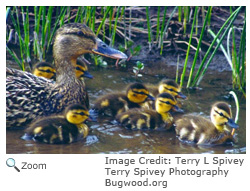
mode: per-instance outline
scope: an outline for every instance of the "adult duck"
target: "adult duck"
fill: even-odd
[[[55,37],[53,48],[53,53],[57,75],[56,80],[54,84],[49,80],[35,76],[32,74],[18,70],[6,68],[6,117],[6,128],[15,127],[25,127],[34,119],[39,116],[47,116],[53,114],[62,112],[65,108],[68,105],[76,103],[86,105],[85,96],[85,88],[81,80],[76,77],[75,69],[77,57],[86,53],[92,53],[101,55],[115,59],[125,59],[128,57],[123,53],[110,47],[100,40],[88,27],[83,24],[76,23],[66,24],[57,30]]]

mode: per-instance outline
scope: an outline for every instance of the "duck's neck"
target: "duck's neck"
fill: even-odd
[[[66,83],[70,83],[71,81],[75,81],[76,77],[75,71],[76,59],[69,59],[65,58],[61,59],[55,58],[56,72],[56,82],[57,84]]]

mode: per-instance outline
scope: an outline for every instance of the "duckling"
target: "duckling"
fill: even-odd
[[[180,108],[182,104],[178,101],[178,98],[184,99],[188,98],[182,93],[181,94],[181,89],[179,85],[173,80],[169,79],[165,79],[160,82],[158,86],[152,85],[146,85],[151,95],[155,97],[159,94],[164,93],[164,92],[169,93],[176,99],[178,103],[179,104],[177,104]],[[142,106],[145,108],[150,109],[154,109],[154,102],[150,101],[148,101]]]
[[[85,58],[81,57],[81,61],[79,58],[77,61],[76,66],[75,70],[76,68],[76,77],[80,79],[83,79],[85,77],[91,79],[93,79],[93,77],[88,71],[87,63],[89,63]]]
[[[121,125],[121,126],[125,127],[129,129],[159,129],[157,128],[165,129],[169,129],[172,127],[174,120],[170,113],[169,112],[172,108],[173,110],[181,112],[182,110],[176,106],[177,102],[176,100],[171,94],[167,93],[162,93],[157,96],[155,103],[155,109],[156,110],[140,108],[142,109],[132,109],[117,115],[116,119]]]
[[[134,84],[130,84],[127,88],[126,93],[112,93],[105,95],[101,97],[94,103],[94,108],[93,106],[94,111],[100,115],[105,115],[114,117],[116,115],[128,110],[128,109],[135,108],[140,108],[141,106],[147,99],[154,100],[154,99],[150,94],[149,96],[149,92],[143,84],[139,83],[132,83]]]
[[[47,80],[43,78],[37,77],[32,74],[18,70],[9,68],[6,68],[6,127],[8,128],[25,127],[34,119],[40,116],[47,116],[59,113],[63,111],[67,105],[76,103],[86,105],[86,92],[82,81],[77,78],[75,72],[77,57],[86,53],[92,53],[101,55],[115,59],[125,59],[128,57],[123,53],[110,47],[100,40],[88,27],[83,24],[77,23],[64,24],[60,29],[58,29],[55,35],[53,49],[53,53],[56,71],[56,82],[52,84],[51,80]]]
[[[176,99],[179,98],[184,99],[188,98],[182,93],[181,94],[181,89],[180,87],[174,80],[170,79],[165,79],[160,82],[158,86],[149,86],[151,85],[146,86],[151,94],[156,97],[157,95],[165,92],[169,93],[175,97]]]
[[[51,64],[47,62],[38,62],[34,67],[32,73],[37,76],[42,77],[44,77],[48,79],[52,79],[55,80],[56,75],[56,71],[55,67]]]
[[[39,118],[32,123],[31,124],[27,130],[26,128],[26,133],[23,138],[25,139],[32,138],[37,141],[46,143],[50,144],[54,144],[71,143],[87,136],[89,131],[87,125],[83,123],[89,118],[89,113],[86,107],[79,104],[74,104],[67,106],[63,114],[55,114],[50,116],[44,117]]]
[[[198,145],[209,145],[222,144],[229,141],[235,141],[233,136],[235,128],[236,129],[239,127],[232,118],[232,113],[230,108],[228,104],[224,102],[216,102],[212,107],[210,115],[211,121],[203,117],[199,116],[188,115],[184,116],[176,121],[176,126],[175,131],[180,140],[189,142],[194,143]],[[233,130],[231,134],[227,127],[230,126]]]
[[[51,64],[47,62],[39,62],[36,64],[35,65],[32,73],[37,76],[42,77],[44,77],[48,79],[52,79],[55,80],[56,78],[56,72],[55,67]],[[75,71],[76,73],[76,77],[83,80],[84,77],[88,78],[93,79],[93,76],[88,72],[88,68],[86,63],[88,63],[88,62],[85,58],[81,58],[81,60],[77,60]]]

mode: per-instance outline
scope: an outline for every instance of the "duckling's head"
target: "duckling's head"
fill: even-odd
[[[143,103],[145,102],[147,98],[151,100],[154,100],[154,96],[153,98],[149,93],[149,92],[145,86],[143,84],[139,83],[134,83],[130,85],[129,85],[127,89],[127,96],[130,101],[136,103],[141,104],[139,103]]]
[[[169,79],[165,80],[162,80],[159,85],[158,89],[159,93],[163,93],[165,92],[169,93],[175,97],[175,98],[179,98],[186,99],[187,97],[183,94],[181,93],[181,89],[179,85],[173,80]]]
[[[234,121],[232,118],[232,114],[231,109],[227,103],[225,102],[216,102],[212,107],[210,115],[211,119],[211,120],[218,130],[222,132],[226,130],[225,128],[227,124],[230,127],[235,129],[239,127]]]
[[[40,77],[44,77],[50,79],[54,79],[56,74],[56,72],[55,67],[51,64],[47,62],[40,62],[36,64],[35,65],[32,72],[33,74]]]
[[[84,106],[79,104],[71,104],[73,105],[69,105],[65,110],[65,114],[67,121],[73,124],[80,124],[82,123],[88,119],[89,115],[88,109]]]
[[[88,68],[86,63],[86,59],[81,59],[83,60],[77,60],[76,67],[76,77],[79,78],[84,78],[84,77],[88,78],[93,79],[93,76],[88,72]]]
[[[73,63],[75,63],[77,58],[78,57],[83,54],[88,53],[92,53],[101,55],[115,59],[125,59],[128,57],[123,53],[110,47],[103,42],[92,32],[90,28],[83,24],[77,23],[69,23],[71,24],[66,24],[62,26],[62,27],[58,29],[55,35],[53,50],[54,57],[56,61],[55,64],[59,60],[67,60]]]
[[[181,112],[183,111],[177,106],[177,102],[175,98],[169,93],[165,93],[167,92],[159,94],[156,98],[155,105],[155,107],[156,111],[161,114],[166,113],[170,111],[172,108],[174,111]]]

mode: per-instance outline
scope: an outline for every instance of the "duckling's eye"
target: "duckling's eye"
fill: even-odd
[[[77,35],[82,36],[84,36],[84,33],[82,31],[78,31],[77,34]]]
[[[167,104],[170,104],[170,102],[168,101],[164,102]]]
[[[48,69],[45,71],[48,73],[53,73]]]
[[[215,112],[221,116],[221,117],[225,117],[223,113],[221,111],[219,114],[219,112],[215,110]]]
[[[84,112],[80,112],[79,114],[83,116],[84,114]]]

